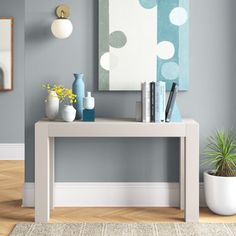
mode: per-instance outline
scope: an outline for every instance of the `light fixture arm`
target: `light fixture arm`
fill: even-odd
[[[60,18],[65,18],[64,15],[64,11],[62,9]]]

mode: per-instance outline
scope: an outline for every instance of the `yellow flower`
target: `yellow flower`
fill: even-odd
[[[74,94],[73,93],[72,89],[68,89],[66,88],[62,85],[58,85],[54,84],[53,87],[49,84],[43,84],[42,87],[43,89],[47,89],[48,93],[52,92],[50,91],[55,91],[58,97],[61,102],[65,101],[67,103],[72,104],[76,102],[76,95]]]

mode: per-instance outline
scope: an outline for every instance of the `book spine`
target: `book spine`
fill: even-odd
[[[173,83],[172,86],[169,96],[166,108],[165,114],[165,118],[168,123],[167,119],[169,115],[170,108],[173,95],[176,85],[176,83]]]
[[[165,122],[165,102],[166,90],[166,86],[165,82],[159,81],[156,83],[155,96],[155,113],[155,121],[156,123],[160,123]]]
[[[142,121],[146,123],[150,122],[150,88],[149,84],[145,82],[146,83],[142,83]]]
[[[176,100],[176,98],[178,90],[178,86],[176,85],[173,91],[172,97],[170,102],[169,111],[166,118],[166,122],[170,122],[171,120],[174,107]]]
[[[142,92],[142,101],[141,99],[142,103],[142,122],[145,122],[146,114],[146,106],[145,102],[146,104],[145,98],[146,94],[145,89],[145,83],[143,83],[141,84]]]
[[[155,82],[151,82],[150,85],[150,104],[151,118],[151,122],[155,122]]]

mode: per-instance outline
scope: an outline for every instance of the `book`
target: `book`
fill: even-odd
[[[151,118],[151,122],[155,122],[155,82],[151,82],[150,85],[150,109],[151,115],[150,113]]]
[[[158,123],[165,122],[165,103],[166,97],[166,83],[162,81],[158,81],[157,83],[156,81],[155,92],[155,122]]]
[[[178,90],[178,87],[176,83],[173,83],[172,86],[168,100],[167,106],[166,109],[166,122],[170,122],[171,120],[171,118],[174,106],[175,103]]]
[[[150,84],[146,82],[144,82],[144,84],[143,82],[141,86],[142,88],[142,122],[148,123],[149,121],[150,123]]]

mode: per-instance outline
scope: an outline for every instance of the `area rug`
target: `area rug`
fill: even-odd
[[[236,236],[236,224],[216,224],[212,223],[206,224],[180,223],[171,223],[145,224],[133,223],[129,224],[113,223],[101,224],[103,223],[91,224],[84,223],[78,224],[50,224],[22,223],[16,225],[13,231],[9,236],[78,236],[144,236],[209,236]]]

